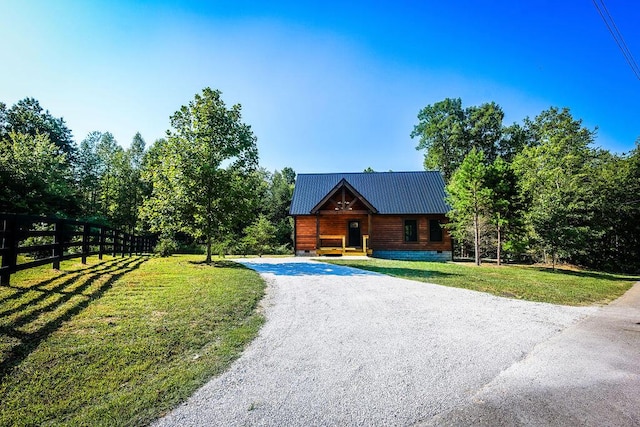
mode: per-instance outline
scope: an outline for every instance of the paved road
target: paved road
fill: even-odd
[[[241,426],[378,425],[382,426],[429,425],[640,425],[639,347],[640,291],[637,287],[627,297],[606,308],[576,308],[513,300],[470,291],[415,282],[296,258],[262,259],[241,261],[262,274],[269,284],[264,304],[267,320],[258,337],[224,375],[211,380],[187,401],[155,424],[159,426],[193,426],[210,425]]]

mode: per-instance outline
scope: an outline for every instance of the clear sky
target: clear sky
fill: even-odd
[[[590,0],[542,1],[298,1],[135,1],[0,0],[0,100],[11,106],[23,97],[34,97],[56,117],[63,116],[78,142],[91,130],[110,131],[125,148],[139,130],[149,145],[169,128],[169,116],[207,86],[221,90],[226,104],[242,103],[244,121],[251,125],[258,139],[261,165],[270,170],[291,166],[298,172],[358,172],[369,166],[378,171],[422,170],[422,156],[409,136],[420,108],[448,97],[461,97],[465,107],[495,100],[506,111],[505,124],[531,117],[550,106],[567,107],[590,128],[599,127],[596,145],[620,153],[630,151],[640,134],[640,85]],[[607,6],[633,55],[640,61],[640,2],[633,0],[606,0]]]

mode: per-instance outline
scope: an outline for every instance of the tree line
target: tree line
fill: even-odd
[[[126,149],[121,147],[110,132],[94,131],[77,144],[65,122],[41,107],[38,101],[28,97],[9,107],[0,101],[0,211],[71,218],[103,223],[137,234],[147,231],[160,235],[158,251],[196,250],[204,244],[208,262],[213,254],[236,253],[291,253],[292,224],[288,214],[296,174],[290,167],[271,173],[260,167],[255,135],[242,118],[241,105],[226,106],[219,91],[206,88],[171,116],[166,136],[148,146],[138,132]],[[630,271],[640,270],[640,142],[630,153],[617,154],[595,147],[596,130],[588,129],[566,109],[550,108],[531,119],[505,126],[503,109],[494,102],[464,108],[460,99],[446,99],[421,109],[411,137],[418,139],[417,150],[424,150],[424,168],[440,170],[445,178],[450,209],[448,226],[457,243],[456,252],[463,257],[473,254],[478,264],[483,257],[509,261],[568,262],[599,269]]]
[[[500,106],[493,102],[464,108],[460,99],[447,99],[421,109],[411,136],[419,140],[417,150],[424,150],[425,168],[441,170],[445,179],[448,201],[451,207],[449,228],[457,243],[456,252],[464,257],[473,254],[477,265],[484,256],[500,260],[539,261],[552,263],[565,262],[598,269],[638,272],[640,266],[640,139],[631,153],[617,154],[594,146],[597,129],[588,129],[565,108],[548,108],[532,119],[526,117],[521,123],[503,124],[504,114]]]
[[[179,250],[198,250],[203,243],[209,262],[213,253],[290,253],[292,244],[292,226],[288,213],[296,173],[289,167],[272,173],[259,166],[256,139],[249,126],[242,121],[240,104],[226,107],[219,91],[207,88],[170,117],[170,127],[165,136],[148,146],[140,133],[135,134],[128,148],[124,149],[110,132],[93,131],[78,143],[74,142],[72,133],[62,118],[55,117],[34,98],[26,98],[9,107],[0,101],[0,212],[54,216],[108,224],[135,234],[146,232],[158,233],[160,239],[158,250],[166,254]]]

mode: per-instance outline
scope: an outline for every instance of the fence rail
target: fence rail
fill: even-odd
[[[82,258],[82,264],[86,263],[86,257],[97,254],[101,260],[104,254],[116,256],[150,253],[155,243],[155,236],[136,236],[104,225],[66,219],[14,214],[0,214],[0,256],[2,260],[0,267],[0,285],[8,285],[12,274],[19,271],[51,263],[54,269],[60,269],[60,261],[75,258]],[[19,263],[17,257],[22,254],[31,255],[31,260]]]

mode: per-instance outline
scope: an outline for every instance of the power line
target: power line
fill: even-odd
[[[602,6],[602,10],[596,0],[591,0],[613,38],[621,51],[626,61],[632,70],[636,77],[640,80],[640,68],[635,60],[624,39],[608,10],[603,0],[599,0]]]
[[[600,0],[604,10],[609,20],[613,25],[613,27],[621,42],[622,46],[627,53],[631,63],[632,68],[637,77],[640,78],[640,69],[625,41],[614,20],[604,2],[604,0]]]

